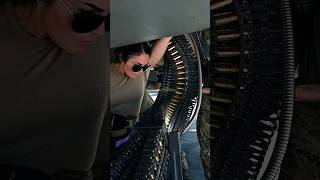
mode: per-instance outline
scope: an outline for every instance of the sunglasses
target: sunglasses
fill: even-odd
[[[89,12],[75,13],[65,1],[66,0],[62,0],[68,12],[70,12],[73,16],[74,18],[72,24],[72,30],[77,33],[87,33],[92,31],[96,29],[104,22],[105,24],[105,31],[108,32],[110,31],[110,14],[107,16],[106,17],[95,14],[94,14],[91,12]]]
[[[139,64],[135,64],[136,65],[133,65],[132,70],[133,72],[137,72],[141,71],[142,68],[144,72],[146,70],[150,67],[150,65],[146,65],[142,66]]]

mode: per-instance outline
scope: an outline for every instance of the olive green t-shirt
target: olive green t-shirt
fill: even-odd
[[[140,113],[144,112],[146,109],[150,108],[153,102],[146,89],[147,80],[148,76],[148,70],[142,75],[134,79],[129,78],[126,76],[118,72],[115,68],[114,64],[110,64],[110,112],[116,114],[124,116],[133,116],[138,117]]]
[[[66,53],[49,40],[40,40],[25,32],[16,21],[11,6],[1,6],[0,11],[0,126],[0,164],[7,164],[20,165],[42,170],[48,173],[53,173],[56,169],[88,170],[93,164],[102,123],[107,103],[107,48],[106,37],[102,38],[88,49],[84,54],[75,55]]]

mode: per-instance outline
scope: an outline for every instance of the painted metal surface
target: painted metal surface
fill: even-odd
[[[112,48],[146,41],[154,40],[164,36],[178,35],[203,30],[210,27],[210,19],[209,0],[131,0],[112,0],[110,3],[110,10],[111,14],[110,19],[110,32],[111,38],[110,42]]]

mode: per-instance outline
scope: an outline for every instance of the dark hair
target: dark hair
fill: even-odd
[[[143,53],[145,53],[151,55],[151,49],[147,42],[142,42],[144,43],[139,43],[131,45],[119,47],[114,50],[114,54],[115,58],[113,61],[113,63],[118,63],[122,61],[123,62],[127,62],[127,61],[130,57],[135,55],[139,55]]]
[[[31,6],[32,7],[36,7],[37,3],[37,0],[0,0],[0,5],[13,2],[13,3],[16,7],[16,5],[21,5],[23,7]],[[38,0],[40,1],[47,2],[49,4],[50,4],[55,0]]]

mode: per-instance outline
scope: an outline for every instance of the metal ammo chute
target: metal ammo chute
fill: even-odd
[[[173,37],[167,49],[165,57],[165,75],[162,81],[160,90],[156,100],[152,107],[143,114],[138,123],[133,129],[127,144],[120,148],[111,163],[110,178],[115,180],[128,179],[142,180],[145,179],[181,179],[182,175],[180,157],[180,147],[179,143],[180,134],[185,132],[191,124],[197,117],[201,102],[201,67],[197,45],[199,37],[199,33],[190,33],[192,34],[181,35]]]
[[[211,90],[211,126],[213,151],[211,155],[211,175],[214,180],[261,179],[274,179],[279,171],[289,138],[293,108],[294,86],[294,58],[293,35],[289,1],[283,0],[270,0],[266,1],[250,0],[212,0],[211,6],[211,56],[213,60],[212,67]]]

